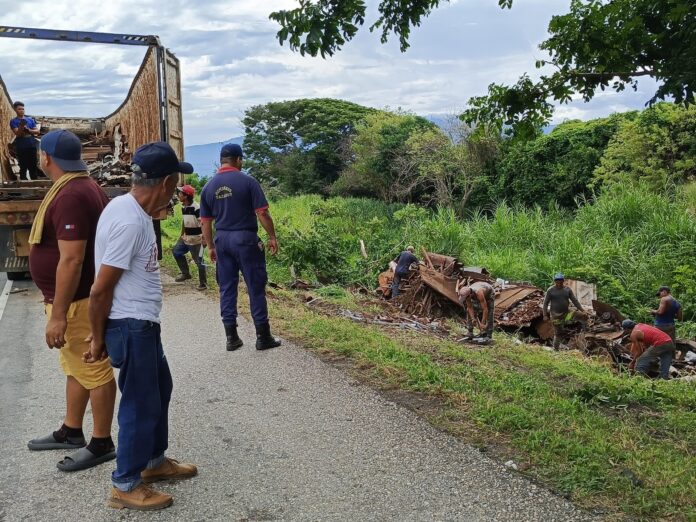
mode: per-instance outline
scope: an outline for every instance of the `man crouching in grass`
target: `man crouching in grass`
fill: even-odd
[[[111,507],[144,510],[162,509],[173,504],[172,496],[155,490],[145,484],[154,481],[187,478],[197,474],[197,467],[191,464],[183,464],[164,456],[168,445],[168,410],[173,386],[171,373],[162,346],[160,332],[160,314],[162,303],[162,291],[158,253],[152,218],[167,207],[176,187],[179,173],[191,173],[193,169],[190,164],[179,161],[171,147],[162,141],[140,146],[133,158],[133,186],[130,193],[116,198],[106,207],[99,220],[96,233],[95,253],[96,279],[91,289],[89,310],[92,338],[89,351],[84,354],[85,362],[95,362],[110,356],[112,366],[120,369],[118,380],[121,396],[118,417],[119,428],[116,470],[112,474],[113,487],[108,502]]]

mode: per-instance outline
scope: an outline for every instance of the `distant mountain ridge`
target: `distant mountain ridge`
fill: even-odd
[[[192,164],[195,172],[201,176],[206,177],[212,176],[216,171],[219,164],[219,155],[221,147],[226,144],[234,143],[243,146],[244,140],[244,136],[232,138],[226,141],[199,145],[187,146],[184,152],[186,161]]]

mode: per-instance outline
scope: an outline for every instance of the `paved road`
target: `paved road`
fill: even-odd
[[[64,379],[57,366],[56,355],[42,344],[43,314],[40,295],[30,282],[14,283],[14,287],[28,291],[11,294],[0,323],[0,478],[0,521],[115,520],[348,520],[352,521],[489,520],[551,521],[591,519],[565,501],[513,474],[465,444],[430,427],[426,422],[288,342],[280,349],[261,354],[252,349],[252,328],[245,321],[240,330],[246,346],[231,355],[223,350],[216,302],[181,286],[167,283],[163,319],[164,341],[175,382],[171,416],[171,456],[198,463],[201,475],[191,480],[161,487],[175,496],[173,508],[152,514],[110,510],[105,504],[112,463],[84,472],[65,474],[54,468],[61,452],[30,453],[25,446],[27,440],[57,428],[62,420]]]

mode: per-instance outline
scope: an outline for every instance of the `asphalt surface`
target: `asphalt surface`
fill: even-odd
[[[409,411],[384,399],[381,395],[290,343],[266,353],[253,350],[253,326],[242,320],[240,332],[246,346],[234,353],[225,352],[216,302],[186,286],[166,283],[163,316],[163,341],[175,381],[170,417],[170,456],[199,465],[199,476],[185,482],[160,484],[161,489],[175,495],[172,508],[151,514],[106,508],[113,462],[82,472],[65,474],[54,467],[63,452],[29,452],[26,441],[58,428],[62,422],[64,380],[55,355],[42,341],[44,317],[40,294],[30,282],[16,282],[12,289],[28,291],[10,294],[0,325],[0,521],[120,520],[287,520],[406,521],[435,520],[576,521],[593,519],[567,502],[493,461],[475,449],[435,429]],[[91,433],[91,419],[88,413],[84,432]],[[6,285],[0,275],[0,292]]]

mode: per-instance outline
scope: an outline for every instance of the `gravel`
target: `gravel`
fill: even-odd
[[[170,414],[170,456],[199,465],[199,477],[179,483],[162,483],[160,488],[176,497],[173,507],[155,514],[113,510],[105,506],[114,462],[69,475],[55,469],[62,452],[28,452],[26,441],[56,429],[62,421],[64,379],[55,356],[42,342],[44,316],[39,292],[29,283],[18,283],[31,291],[11,296],[0,326],[2,345],[0,353],[0,451],[5,461],[0,470],[0,520],[188,520],[297,520],[404,521],[431,520],[582,521],[595,519],[563,499],[534,484],[453,437],[436,430],[420,418],[291,343],[267,352],[255,351],[253,326],[242,319],[239,332],[246,345],[236,352],[226,353],[217,302],[187,286],[166,282],[162,337],[175,381]],[[84,431],[91,433],[91,418],[88,412]]]

